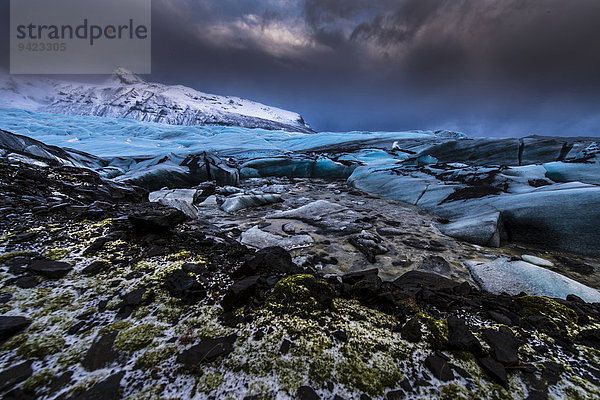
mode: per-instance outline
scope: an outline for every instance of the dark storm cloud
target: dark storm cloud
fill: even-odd
[[[359,24],[349,38],[354,41],[372,43],[405,67],[407,76],[412,78],[439,74],[449,70],[465,72],[463,78],[481,79],[490,84],[502,84],[506,81],[531,84],[540,83],[555,86],[547,88],[563,90],[571,84],[580,87],[591,83],[598,84],[600,77],[600,25],[597,21],[600,14],[600,2],[593,0],[578,0],[567,2],[556,0],[513,0],[491,1],[447,0],[406,0],[396,9],[379,15],[371,21]]]
[[[319,130],[373,129],[382,130],[452,128],[476,135],[525,135],[531,133],[564,134],[600,134],[600,26],[600,0],[292,0],[153,0],[153,74],[149,79],[192,86],[209,92],[237,95],[299,112]],[[8,4],[2,20],[8,25]],[[8,48],[7,41],[1,41],[0,48]]]

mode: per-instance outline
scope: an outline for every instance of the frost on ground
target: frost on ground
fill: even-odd
[[[249,179],[237,189],[214,183],[199,185],[192,196],[183,196],[203,218],[193,219],[178,210],[146,201],[146,191],[107,180],[89,170],[62,166],[38,167],[4,159],[0,164],[0,207],[5,218],[0,219],[0,393],[4,399],[79,399],[100,398],[155,399],[282,399],[291,398],[382,399],[425,398],[438,399],[507,398],[591,399],[600,397],[599,342],[600,307],[573,296],[561,299],[524,295],[494,294],[479,290],[462,261],[517,254],[517,248],[487,249],[455,241],[438,233],[434,216],[407,205],[359,192],[339,182],[298,179]],[[309,236],[314,243],[290,250],[272,246],[252,248],[239,243],[242,234],[253,229],[280,237]],[[229,198],[279,192],[283,201],[227,213],[219,206]],[[559,264],[560,252],[544,255]],[[530,247],[526,254],[543,254]],[[178,195],[169,191],[170,201]]]

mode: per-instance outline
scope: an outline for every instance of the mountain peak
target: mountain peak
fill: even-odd
[[[115,82],[120,84],[124,84],[128,85],[145,82],[140,77],[129,70],[123,67],[118,67],[113,73],[109,81]]]

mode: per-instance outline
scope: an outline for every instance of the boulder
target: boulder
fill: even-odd
[[[484,339],[491,345],[493,352],[493,357],[499,362],[506,366],[514,366],[519,364],[518,349],[519,351],[519,342],[512,331],[506,327],[501,327],[501,330],[487,329],[483,332]]]
[[[29,266],[29,270],[33,273],[39,275],[52,279],[58,279],[63,277],[69,273],[73,269],[72,265],[68,263],[44,259],[39,259],[31,262]]]
[[[234,276],[238,277],[256,275],[271,275],[276,274],[291,275],[298,272],[298,267],[293,262],[290,254],[285,248],[274,246],[276,247],[267,247],[260,250],[247,260],[244,263],[239,269],[234,272]]]
[[[483,352],[481,345],[477,339],[469,329],[464,321],[454,316],[452,316],[447,319],[448,325],[448,348],[454,350],[471,352],[477,356]]]
[[[138,214],[130,215],[128,218],[134,227],[138,234],[144,235],[151,234],[160,234],[170,230],[188,219],[184,213],[178,210],[170,210],[165,212],[159,212],[144,214]]]
[[[126,372],[120,372],[110,376],[104,380],[95,384],[82,392],[71,397],[72,400],[92,400],[115,399],[120,399],[121,397],[122,391],[120,383]]]
[[[0,316],[0,342],[2,342],[19,332],[25,329],[31,322],[27,318],[20,316]]]
[[[308,386],[303,386],[299,387],[296,393],[296,398],[299,400],[319,400],[321,399],[315,391],[315,390]]]

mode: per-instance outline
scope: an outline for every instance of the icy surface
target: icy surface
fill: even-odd
[[[282,202],[281,196],[272,194],[265,195],[251,195],[237,196],[232,198],[228,198],[221,207],[225,212],[231,213],[247,208],[251,208],[275,203]]]
[[[523,261],[510,262],[508,258],[501,258],[491,262],[482,262],[472,261],[466,262],[472,275],[484,290],[498,294],[504,292],[514,295],[524,292],[531,295],[537,295],[565,299],[568,294],[575,294],[587,302],[600,302],[600,292],[557,273],[548,270]]]
[[[254,247],[259,249],[269,247],[278,246],[288,250],[296,249],[310,246],[314,243],[314,239],[309,235],[298,235],[286,237],[263,231],[256,226],[241,234],[241,240],[242,244]]]
[[[0,128],[13,133],[27,136],[51,145],[67,148],[72,148],[102,157],[163,155],[171,152],[183,154],[201,151],[225,151],[229,153],[250,156],[255,152],[264,157],[265,152],[279,156],[282,152],[305,150],[317,147],[335,145],[369,139],[380,139],[390,143],[399,139],[425,139],[442,140],[434,132],[420,131],[398,132],[325,132],[314,134],[234,127],[196,126],[177,126],[123,119],[83,116],[63,115],[13,109],[0,109]]]
[[[175,189],[173,190],[164,190],[153,192],[149,194],[149,202],[156,202],[163,205],[175,208],[181,211],[191,218],[198,218],[198,211],[194,203],[197,198],[201,193],[201,191],[193,189]]]

